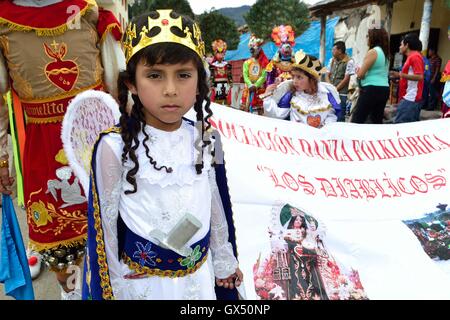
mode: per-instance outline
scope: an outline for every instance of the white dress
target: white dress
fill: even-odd
[[[197,174],[194,165],[197,155],[194,145],[194,139],[198,136],[195,127],[183,122],[180,128],[172,132],[162,131],[146,125],[145,130],[151,137],[147,142],[150,154],[160,167],[164,165],[173,169],[173,173],[167,173],[164,169],[160,171],[155,170],[146,155],[142,143],[144,136],[142,131],[139,135],[140,144],[136,152],[139,163],[139,170],[136,175],[137,193],[125,195],[124,190],[132,190],[132,186],[126,181],[126,172],[135,165],[128,159],[122,167],[121,161],[123,142],[119,134],[111,133],[102,138],[97,149],[97,188],[100,199],[105,248],[111,285],[115,299],[215,299],[215,278],[226,278],[235,272],[238,264],[228,240],[228,227],[218,188],[215,181],[215,171],[210,165],[212,157],[205,152],[204,159],[204,168],[202,174]],[[188,241],[187,245],[191,245],[204,237],[211,228],[209,255],[206,262],[193,274],[175,278],[153,276],[136,279],[126,279],[125,276],[134,273],[120,258],[118,251],[117,222],[119,212],[122,219],[128,228],[136,234],[155,243],[155,239],[149,236],[150,231],[155,229],[167,233],[188,212],[200,220],[202,228]]]

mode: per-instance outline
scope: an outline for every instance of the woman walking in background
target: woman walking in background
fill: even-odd
[[[364,58],[362,66],[357,71],[357,77],[360,82],[360,94],[351,119],[352,123],[364,123],[369,115],[372,123],[381,124],[383,120],[385,106],[389,96],[389,91],[388,72],[389,64],[388,60],[389,54],[389,36],[385,29],[372,29],[368,31],[368,42],[369,50]]]

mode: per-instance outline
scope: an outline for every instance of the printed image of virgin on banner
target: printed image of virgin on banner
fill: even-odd
[[[449,228],[450,119],[441,119],[394,125],[362,125],[347,123],[334,123],[318,129],[297,123],[250,114],[222,106],[212,104],[214,115],[210,121],[220,138],[223,149],[229,192],[231,198],[239,263],[244,274],[243,289],[247,299],[267,300],[352,299],[450,299]]]
[[[330,253],[326,245],[326,234],[324,224],[305,212],[288,204],[282,204],[273,207],[271,225],[268,229],[268,235],[270,239],[270,252],[265,258],[260,254],[253,268],[253,277],[257,298],[263,300],[274,299],[287,300],[360,299],[366,299],[364,289],[359,278],[358,271],[338,263]]]

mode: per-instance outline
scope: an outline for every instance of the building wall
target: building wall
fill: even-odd
[[[356,62],[360,64],[368,49],[365,38],[368,28],[368,17],[361,19],[365,12],[370,12],[367,5],[362,7],[338,12],[334,14],[344,17],[348,17],[345,22],[346,26],[337,24],[338,29],[336,34],[339,39],[345,41],[347,47],[353,49],[353,56]],[[394,3],[392,20],[391,25],[391,35],[401,34],[406,32],[420,29],[423,10],[424,0],[401,0]],[[450,59],[450,42],[449,37],[450,11],[445,4],[445,0],[433,0],[432,14],[430,28],[440,28],[439,36],[438,53],[444,61]],[[386,6],[382,5],[379,11],[382,22],[386,17]]]
[[[393,17],[391,33],[395,34],[407,32],[413,29],[420,29],[423,10],[424,0],[402,0],[394,3]],[[450,22],[450,10],[446,9],[444,0],[434,0],[433,5],[431,23],[430,28],[440,28],[446,22]],[[411,21],[414,23],[414,27],[410,28]]]
[[[120,23],[123,29],[125,28],[127,23],[128,23],[128,6],[133,1],[125,0],[98,0],[96,1],[99,7],[103,7],[105,9],[112,11],[117,19]]]
[[[243,83],[243,63],[246,61],[244,60],[239,60],[235,61],[230,61],[229,63],[231,64],[232,68],[232,74],[233,82],[236,83]]]
[[[391,34],[398,34],[407,32],[411,30],[415,30],[420,29],[423,10],[424,0],[402,0],[394,3],[392,22]],[[450,59],[450,42],[448,33],[448,29],[450,22],[450,9],[447,8],[445,4],[445,0],[434,0],[433,3],[432,14],[430,28],[440,28],[439,37],[438,53],[444,61]],[[385,12],[385,5],[381,11]],[[412,23],[414,23],[413,28],[410,28]]]

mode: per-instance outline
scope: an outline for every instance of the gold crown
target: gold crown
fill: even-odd
[[[148,17],[148,24],[143,26],[139,32],[140,38],[139,42],[135,45],[133,45],[133,39],[137,39],[136,24],[130,22],[127,27],[126,36],[123,46],[125,51],[126,62],[128,63],[132,56],[142,49],[154,44],[167,42],[178,43],[187,47],[195,51],[202,59],[205,53],[205,48],[204,43],[201,37],[201,32],[199,26],[194,22],[192,31],[187,25],[183,30],[182,17],[174,18],[170,17],[171,9],[167,9],[163,10],[157,10],[159,17],[155,19]],[[172,27],[177,27],[182,32],[184,32],[185,36],[181,37],[175,34],[171,30]],[[155,27],[159,27],[162,31],[151,37],[148,36],[149,32]]]
[[[292,67],[299,68],[312,75],[317,78],[318,78],[322,75],[325,70],[322,66],[319,60],[313,57],[306,54],[301,50],[299,50],[295,55],[295,60],[293,64],[292,63]]]

